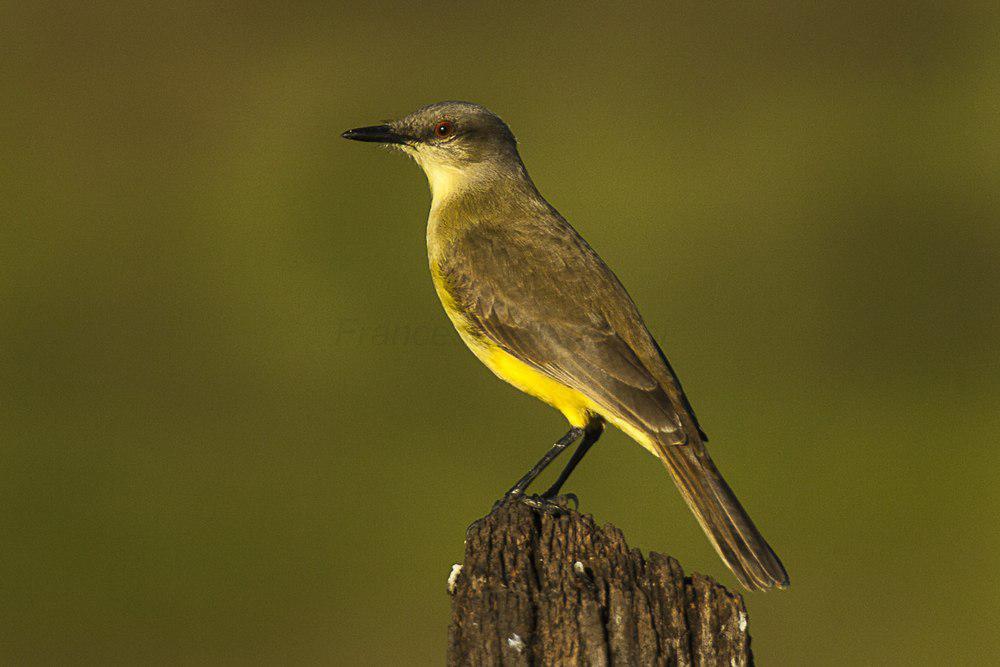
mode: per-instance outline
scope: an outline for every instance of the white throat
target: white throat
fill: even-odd
[[[472,182],[476,180],[477,170],[469,167],[461,168],[435,160],[417,150],[410,149],[405,152],[410,154],[423,170],[427,178],[432,195],[432,210],[438,208],[441,204],[455,195],[467,189]]]

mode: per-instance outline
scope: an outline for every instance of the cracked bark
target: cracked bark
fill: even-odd
[[[744,600],[708,577],[696,574],[686,576],[675,559],[651,552],[645,559],[638,549],[629,548],[621,531],[610,525],[598,527],[590,516],[572,512],[557,517],[542,515],[517,502],[504,504],[471,528],[467,538],[464,562],[453,586],[447,657],[449,665],[744,665],[753,664]]]

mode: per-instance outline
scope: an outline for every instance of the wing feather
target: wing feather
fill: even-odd
[[[671,375],[665,365],[653,372],[635,348],[635,339],[655,348],[632,302],[610,270],[572,229],[549,226],[529,234],[496,227],[473,226],[455,240],[439,270],[447,290],[472,327],[509,353],[556,380],[579,391],[614,414],[668,441],[682,443],[688,440],[678,410],[680,393],[673,398],[658,376]]]

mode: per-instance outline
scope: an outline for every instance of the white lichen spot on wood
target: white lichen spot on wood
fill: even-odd
[[[457,563],[452,566],[447,582],[447,589],[450,594],[454,594],[456,586],[457,579],[462,569],[462,565]]]
[[[518,634],[514,633],[507,639],[508,646],[514,650],[519,654],[524,650],[525,646],[524,642]]]
[[[741,611],[739,615],[739,619],[738,624],[740,632],[745,632],[747,627],[747,621],[745,613]]]

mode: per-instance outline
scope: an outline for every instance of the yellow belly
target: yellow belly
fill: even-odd
[[[582,393],[551,378],[496,346],[485,347],[481,351],[472,349],[484,364],[497,376],[524,392],[545,402],[560,411],[573,426],[582,427],[589,421],[588,415],[598,415],[601,411],[591,400]]]
[[[478,335],[466,317],[457,307],[454,300],[445,288],[433,262],[431,268],[435,287],[444,308],[463,341],[484,365],[500,378],[522,391],[543,401],[560,411],[573,427],[583,427],[595,416],[600,416],[624,432],[639,444],[655,455],[657,450],[649,435],[598,404],[583,393],[556,380],[510,354],[488,339]]]
[[[462,338],[482,362],[499,377],[522,391],[547,403],[561,412],[572,426],[582,427],[595,416],[600,416],[625,433],[651,453],[657,454],[655,446],[649,435],[598,404],[581,392],[571,388],[553,379],[494,345],[484,345],[477,340],[475,345],[463,333]]]

